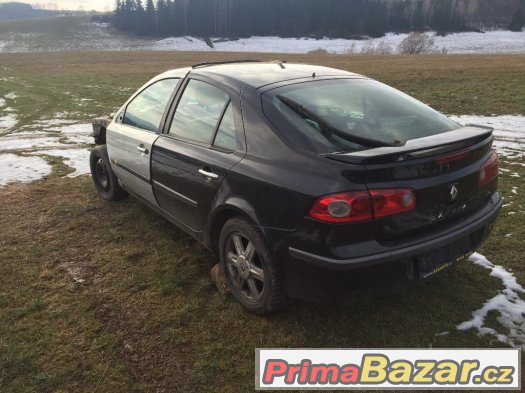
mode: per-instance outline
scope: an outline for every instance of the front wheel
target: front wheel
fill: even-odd
[[[127,196],[127,194],[125,190],[121,188],[120,184],[118,183],[118,179],[111,169],[106,145],[99,145],[92,150],[90,156],[90,165],[92,178],[96,189],[100,196],[104,199],[110,201],[120,200]]]
[[[226,223],[222,229],[220,237],[220,255],[229,288],[235,299],[249,312],[260,315],[269,314],[286,306],[286,298],[282,286],[282,276],[279,269],[259,232],[248,222],[239,218],[233,218]]]

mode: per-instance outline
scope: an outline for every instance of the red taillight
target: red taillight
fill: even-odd
[[[372,218],[372,211],[370,198],[368,192],[350,192],[348,193],[334,194],[319,198],[310,209],[309,216],[318,220],[333,223],[344,223],[367,220]]]
[[[499,169],[498,156],[496,152],[493,150],[489,158],[481,167],[478,173],[478,183],[479,187],[486,185],[494,180],[498,175]]]
[[[362,221],[389,216],[413,210],[416,206],[416,198],[415,194],[412,190],[404,189],[385,189],[334,194],[319,198],[314,204],[309,212],[309,217],[322,221],[332,223],[345,223]]]
[[[452,162],[457,161],[468,156],[470,151],[466,150],[461,152],[448,155],[437,158],[436,163],[440,164],[441,165]]]
[[[371,190],[370,193],[372,198],[374,215],[375,218],[379,218],[393,215],[413,210],[416,206],[416,197],[414,191],[403,189],[393,189],[391,190]]]

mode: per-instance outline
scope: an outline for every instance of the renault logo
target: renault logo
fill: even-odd
[[[454,185],[450,187],[449,194],[451,201],[455,201],[456,200],[459,193],[458,188],[457,189],[456,185]]]

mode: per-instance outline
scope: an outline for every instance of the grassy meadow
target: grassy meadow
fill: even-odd
[[[89,176],[66,180],[67,167],[55,160],[53,173],[42,181],[0,187],[0,392],[248,392],[254,389],[254,349],[267,347],[406,348],[502,347],[491,336],[478,337],[474,331],[458,332],[454,326],[471,318],[471,313],[502,289],[501,281],[488,275],[488,271],[468,262],[442,274],[429,283],[394,295],[363,300],[347,306],[331,307],[293,302],[287,310],[265,319],[248,314],[229,297],[217,292],[209,274],[215,258],[188,236],[131,197],[119,203],[108,203],[97,197]],[[67,111],[69,117],[84,121],[114,111],[138,86],[162,71],[204,61],[237,58],[283,59],[331,66],[365,74],[406,92],[448,114],[525,114],[525,56],[407,56],[377,57],[328,55],[282,55],[154,52],[126,52],[114,53],[0,54],[0,97],[12,91],[18,95],[15,106],[20,126]],[[501,167],[519,174],[519,178],[503,173],[500,184],[505,199],[513,201],[513,216],[505,208],[492,236],[480,251],[491,261],[512,271],[521,283],[525,282],[525,186],[525,167],[503,160]],[[498,326],[495,315],[490,315],[489,325]],[[512,186],[519,186],[519,194],[511,193]]]

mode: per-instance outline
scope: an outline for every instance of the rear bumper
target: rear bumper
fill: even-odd
[[[288,247],[287,269],[287,278],[290,297],[312,300],[322,300],[316,297],[325,298],[331,293],[353,288],[354,283],[367,288],[373,284],[377,284],[382,287],[396,280],[396,276],[406,280],[413,277],[410,265],[414,265],[415,257],[431,250],[439,248],[462,238],[470,237],[473,250],[480,246],[486,239],[492,230],[501,209],[502,203],[501,195],[497,192],[492,195],[489,203],[480,211],[472,217],[458,225],[415,244],[406,244],[400,247],[395,247],[365,256],[345,259],[335,259],[314,254],[292,247]],[[362,274],[367,275],[367,279],[356,278]],[[317,294],[313,295],[313,289],[318,289]],[[385,273],[384,282],[379,283]]]

